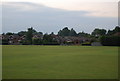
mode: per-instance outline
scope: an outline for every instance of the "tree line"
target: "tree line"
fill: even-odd
[[[104,29],[95,28],[92,32],[91,34],[83,32],[81,32],[77,33],[73,28],[69,29],[68,27],[64,27],[63,29],[58,31],[58,34],[56,34],[57,36],[66,37],[64,36],[75,37],[85,37],[92,38],[94,43],[94,41],[98,41],[102,43],[103,45],[108,46],[116,46],[120,45],[119,40],[120,42],[120,37],[119,35],[115,35],[115,34],[120,33],[120,27],[118,26],[117,26],[112,30],[108,30],[108,31]],[[53,37],[51,36],[55,35],[53,31],[52,33],[51,31],[51,34],[46,34],[48,33],[43,34],[42,32],[38,32],[34,29],[32,28],[34,27],[31,27],[26,30],[28,31],[21,31],[17,33],[8,32],[6,33],[1,34],[4,35],[16,35],[23,36],[25,35],[26,40],[21,41],[22,44],[37,44],[35,45],[40,44],[38,45],[43,44],[48,44],[46,45],[51,44],[55,45],[60,44],[56,41],[58,40],[53,39]],[[40,35],[44,37],[41,39],[34,38],[33,40],[33,37],[35,35]],[[7,40],[3,40],[3,44],[5,41]]]

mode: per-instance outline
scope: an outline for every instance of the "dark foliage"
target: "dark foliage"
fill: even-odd
[[[36,33],[36,29],[35,31],[32,27],[30,28],[28,28],[28,30],[26,34],[26,38],[28,42],[26,43],[32,44],[32,38],[34,33]]]
[[[7,32],[6,35],[13,35],[15,33],[9,32]]]
[[[8,45],[9,43],[8,39],[2,39],[2,45]]]
[[[69,36],[77,36],[77,35],[76,31],[72,28],[69,33]]]
[[[58,32],[58,35],[61,36],[69,36],[70,30],[69,31],[68,27],[66,27],[64,28]]]
[[[42,44],[45,45],[59,45],[59,43],[54,39],[53,38],[51,35],[46,34],[43,36],[43,40]]]
[[[21,31],[17,33],[19,34],[17,35],[22,36],[27,34],[27,32],[25,31]]]
[[[91,37],[91,35],[87,33],[83,32],[79,32],[78,35],[78,36],[83,37]]]
[[[93,36],[101,36],[105,35],[107,31],[104,29],[100,29],[96,28],[92,33]]]
[[[118,32],[120,32],[120,27],[118,26],[116,26],[115,29],[112,30],[108,30],[107,36],[108,35],[112,35]]]
[[[120,36],[102,36],[100,40],[101,40],[102,45],[107,46],[120,46]]]
[[[70,31],[68,28],[69,27],[66,27],[64,28],[58,32],[58,35],[61,36],[77,36],[77,35],[76,31],[72,28]]]
[[[35,45],[42,45],[43,43],[44,42],[40,39],[33,39],[33,42],[31,42]]]

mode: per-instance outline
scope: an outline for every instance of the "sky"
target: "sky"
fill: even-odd
[[[118,25],[118,0],[36,0],[2,0],[2,3],[0,3],[0,11],[3,13],[0,13],[0,19],[2,19],[2,31],[0,31],[0,33],[12,32],[16,32],[23,31],[27,30],[27,28],[32,27],[38,31],[45,33],[49,33],[53,32],[57,33],[60,29],[62,29],[67,26],[68,28],[72,28],[76,30],[77,32],[81,32],[83,31],[89,33],[90,33],[96,28],[102,28],[107,30],[112,29],[114,29],[115,26]],[[1,26],[1,22],[0,24]]]

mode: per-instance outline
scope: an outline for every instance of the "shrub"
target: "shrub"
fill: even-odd
[[[102,45],[107,46],[120,46],[119,40],[120,42],[120,36],[102,36],[100,40]]]
[[[81,44],[84,46],[91,46],[91,43],[90,42],[86,42]]]

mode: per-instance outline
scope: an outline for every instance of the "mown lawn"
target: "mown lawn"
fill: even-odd
[[[82,46],[32,46],[34,45],[29,46],[25,46],[19,45],[21,46],[15,45],[10,45],[6,46],[4,45],[2,50],[3,54],[3,79],[117,79],[118,75],[118,47],[105,47],[101,46],[101,47]]]

